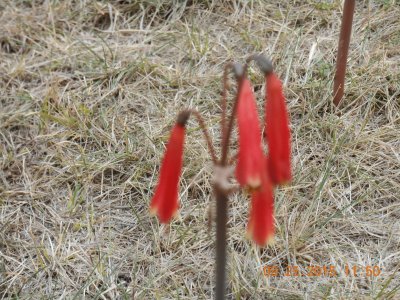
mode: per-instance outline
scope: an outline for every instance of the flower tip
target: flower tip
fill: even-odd
[[[247,185],[248,187],[251,191],[256,190],[261,186],[261,178],[259,177],[252,177],[248,179]]]
[[[251,240],[260,247],[262,247],[271,246],[275,244],[275,240],[274,233],[272,232],[270,233],[261,240],[255,238],[251,227],[249,226],[246,231],[245,236],[248,240]]]
[[[289,179],[287,179],[283,181],[279,184],[281,187],[288,187],[290,185],[291,179],[290,177]]]
[[[271,246],[274,244],[274,237],[270,237],[264,241],[260,242],[256,242],[257,245],[262,248],[264,247]]]
[[[250,229],[248,228],[247,227],[245,234],[245,238],[251,241],[252,239],[253,241],[253,235]]]
[[[157,208],[155,207],[150,207],[149,210],[150,217],[151,216],[153,217],[157,215]]]
[[[175,207],[167,207],[161,203],[161,207],[160,205],[151,205],[149,211],[150,216],[155,216],[158,218],[159,222],[165,224],[169,223],[174,219],[178,217],[179,213],[179,204],[177,203],[176,202]]]
[[[271,246],[275,244],[275,238],[274,234],[271,234],[267,239],[265,245],[266,246]]]

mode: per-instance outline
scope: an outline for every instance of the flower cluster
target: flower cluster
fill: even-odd
[[[239,185],[249,191],[251,195],[251,201],[250,216],[247,231],[250,237],[259,245],[263,246],[273,240],[274,232],[274,199],[273,195],[274,187],[291,181],[290,140],[289,120],[281,82],[269,66],[261,65],[261,69],[264,69],[266,84],[265,119],[265,138],[268,148],[268,156],[263,152],[261,127],[255,99],[250,82],[247,78],[245,72],[240,76],[237,100],[237,108],[235,113],[238,127],[239,149],[235,175]],[[157,215],[161,222],[168,223],[176,213],[179,206],[178,197],[178,186],[182,165],[185,129],[186,123],[190,115],[190,111],[182,111],[172,130],[161,167],[159,180],[150,205],[151,212]]]
[[[247,230],[250,237],[258,244],[262,246],[272,241],[274,234],[274,221],[273,214],[274,208],[273,187],[289,182],[291,178],[290,147],[290,136],[288,116],[281,82],[273,72],[266,72],[266,82],[265,123],[266,139],[268,146],[268,156],[265,155],[262,149],[262,142],[259,118],[251,86],[247,78],[243,79],[238,100],[237,116],[239,135],[239,151],[236,175],[238,181],[242,187],[247,187],[251,194],[251,201],[250,218]]]

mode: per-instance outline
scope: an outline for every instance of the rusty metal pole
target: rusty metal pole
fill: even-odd
[[[353,18],[355,6],[355,0],[345,0],[339,41],[338,45],[338,49],[336,65],[336,71],[334,79],[334,86],[333,93],[334,97],[333,101],[336,106],[338,106],[344,94],[344,85],[346,69],[348,52],[349,46],[352,27]]]

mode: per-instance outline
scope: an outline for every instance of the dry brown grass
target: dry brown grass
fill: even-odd
[[[248,214],[248,202],[242,193],[232,197],[229,219],[229,299],[400,299],[398,273],[400,266],[400,70],[400,6],[397,0],[361,1],[357,4],[349,59],[346,94],[339,112],[331,104],[332,77],[341,13],[340,1],[235,1],[162,1],[115,1],[111,3],[88,1],[46,1],[21,0],[0,2],[0,141],[0,299],[130,299],[133,293],[136,299],[210,299],[213,294],[213,235],[207,230],[208,208],[212,200],[210,185],[211,167],[200,128],[190,120],[182,181],[180,217],[169,226],[162,226],[148,215],[148,207],[168,133],[178,111],[184,107],[196,108],[204,113],[214,138],[219,142],[219,102],[223,65],[230,60],[243,61],[248,54],[261,53],[272,56],[278,72],[284,80],[292,124],[294,176],[293,184],[276,192],[277,243],[265,249],[257,249],[244,235]],[[288,265],[298,265],[304,272],[309,264],[336,266],[338,277],[263,277],[262,266],[277,265],[283,270]],[[360,267],[377,264],[383,270],[379,277],[345,276],[342,270],[346,264]],[[262,108],[263,81],[256,69],[249,69]]]

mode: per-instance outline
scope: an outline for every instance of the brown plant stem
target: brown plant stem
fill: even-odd
[[[226,119],[227,99],[227,91],[229,87],[228,78],[228,76],[229,64],[227,64],[224,69],[223,80],[223,88],[221,102],[221,110],[222,108],[221,117],[221,134],[223,140],[225,138],[226,130]]]
[[[228,194],[223,190],[215,186],[214,191],[216,197],[217,205],[216,232],[216,293],[215,300],[221,300],[225,299],[226,283],[226,259],[227,227],[227,212]]]
[[[218,161],[214,147],[206,125],[201,115],[197,110],[193,109],[186,109],[181,111],[178,115],[177,119],[177,123],[183,124],[184,125],[192,114],[194,115],[201,129],[207,144],[210,155],[212,159],[214,166]]]
[[[217,174],[217,180],[213,185],[217,203],[216,227],[216,300],[221,300],[225,299],[226,283],[226,261],[227,257],[226,253],[227,231],[227,207],[230,190],[226,188],[229,177],[227,170],[227,162],[229,141],[236,112],[241,85],[245,72],[239,64],[228,63],[224,70],[224,80],[221,108],[222,107],[221,127],[222,135],[222,143],[221,160],[218,161],[211,139],[204,121],[200,113],[193,109],[188,109],[180,112],[177,119],[177,123],[185,124],[192,113],[195,116],[203,132],[213,163],[216,168],[220,168],[221,174]],[[232,112],[229,121],[228,126],[226,126],[226,97],[228,86],[228,72],[229,68],[233,70],[239,83],[237,94],[234,103]]]
[[[333,93],[334,97],[333,101],[336,106],[338,106],[344,94],[344,85],[348,52],[349,46],[352,27],[353,18],[355,6],[355,0],[345,0],[344,5],[340,35],[339,39],[336,66],[336,71],[334,79],[334,86]]]
[[[217,162],[217,158],[215,150],[213,146],[211,138],[207,129],[207,127],[201,115],[197,110],[191,109],[190,111],[196,118],[201,128],[207,144],[214,166]]]
[[[245,65],[244,69],[240,73],[238,77],[237,75],[238,87],[231,114],[225,132],[225,134],[222,141],[222,149],[220,165],[222,166],[226,166],[229,149],[229,143],[231,134],[233,127],[234,122],[237,109],[238,101],[242,85],[242,83],[246,75],[247,71],[247,65]]]
[[[237,63],[231,62],[226,64],[224,68],[223,81],[223,87],[221,103],[222,112],[221,117],[221,132],[222,140],[225,141],[227,137],[226,137],[228,129],[226,125],[226,121],[227,99],[227,90],[229,89],[228,74],[231,69],[234,73],[237,80],[242,76],[244,71],[243,67],[239,64]],[[224,151],[222,148],[222,152]]]
[[[220,182],[214,182],[214,191],[217,203],[216,224],[217,229],[216,232],[216,293],[215,300],[221,300],[225,299],[226,285],[226,259],[227,255],[226,251],[227,235],[227,207],[230,190],[225,187],[228,184],[229,174],[225,174],[225,176],[221,175],[221,178],[217,178]],[[224,80],[223,103],[225,102],[222,107],[226,109],[226,90],[228,86],[227,81],[227,71],[230,67],[234,71],[238,84],[238,88],[234,102],[232,111],[227,125],[225,124],[226,112],[223,111],[223,122],[221,118],[222,138],[222,142],[221,159],[218,167],[227,172],[228,161],[227,163],[230,137],[236,113],[239,96],[243,80],[246,72],[246,68],[244,69],[238,64],[229,63],[225,68],[224,73]]]

